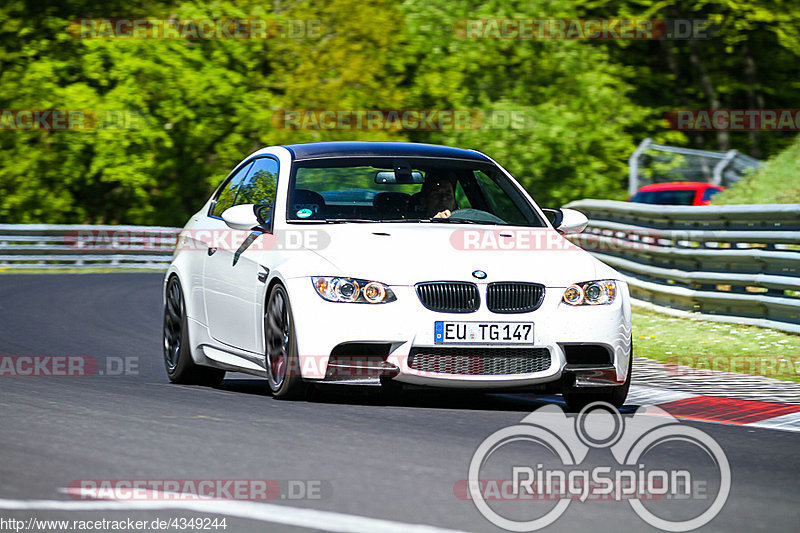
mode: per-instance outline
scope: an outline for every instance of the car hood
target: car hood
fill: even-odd
[[[619,278],[617,273],[549,228],[532,228],[419,223],[397,224],[352,224],[326,225],[319,228],[321,245],[314,251],[333,271],[316,273],[320,275],[338,275],[379,281],[393,285],[411,285],[424,281],[448,280],[479,281],[472,273],[479,270],[486,273],[485,281],[525,281],[541,283],[551,287],[565,287],[572,283],[605,278]]]

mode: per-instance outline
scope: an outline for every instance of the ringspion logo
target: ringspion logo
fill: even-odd
[[[518,532],[536,531],[552,524],[565,513],[572,502],[603,501],[627,503],[640,518],[653,527],[674,532],[689,531],[710,523],[724,507],[731,488],[731,471],[726,455],[717,442],[701,430],[683,424],[658,407],[640,407],[632,417],[625,418],[610,404],[596,402],[586,406],[577,416],[569,417],[557,406],[549,405],[536,410],[514,425],[499,429],[481,442],[470,461],[467,480],[456,482],[453,489],[456,497],[472,500],[478,511],[491,523],[506,530]],[[584,463],[590,451],[594,453],[591,466]],[[611,460],[593,459],[604,452]]]

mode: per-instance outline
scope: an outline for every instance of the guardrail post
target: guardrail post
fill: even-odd
[[[639,162],[638,160],[640,156],[653,141],[649,138],[645,138],[634,151],[629,158],[629,195],[633,196],[638,189],[638,172]]]
[[[724,158],[719,161],[715,166],[713,170],[713,179],[712,183],[716,185],[722,185],[722,174],[724,170],[736,156],[739,152],[736,150],[729,150],[726,154]]]

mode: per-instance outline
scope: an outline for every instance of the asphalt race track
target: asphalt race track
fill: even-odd
[[[219,389],[169,384],[164,370],[161,351],[161,274],[0,275],[0,356],[85,356],[98,364],[95,375],[66,377],[0,375],[0,530],[12,529],[1,520],[21,520],[40,519],[87,520],[226,518],[225,531],[501,531],[481,515],[472,502],[456,497],[453,486],[466,478],[470,461],[480,442],[497,430],[516,423],[544,402],[519,397],[415,392],[391,403],[378,396],[327,394],[312,401],[286,402],[271,399],[262,380],[231,373]],[[800,432],[682,420],[681,425],[698,428],[718,442],[731,466],[730,496],[721,512],[700,531],[797,531],[800,524]],[[281,491],[268,501],[194,501],[87,499],[72,491],[80,480],[254,480],[274,480]],[[574,501],[546,531],[658,531],[635,514],[628,502]],[[691,453],[670,458],[688,470],[707,468],[707,458]],[[606,459],[590,452],[582,467]],[[539,458],[517,456],[533,465]],[[80,525],[55,530],[81,530]]]

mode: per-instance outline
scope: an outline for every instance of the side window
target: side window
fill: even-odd
[[[510,197],[499,184],[495,182],[492,178],[480,171],[475,171],[475,176],[488,201],[493,214],[503,219],[510,224],[526,224],[526,219],[524,215],[514,203]]]
[[[278,162],[271,158],[267,157],[256,159],[246,179],[239,189],[234,205],[248,204],[269,205],[273,205],[276,197],[276,190],[278,174]]]
[[[218,194],[215,205],[212,212],[212,216],[221,217],[222,212],[234,205],[234,201],[236,197],[240,184],[247,174],[253,163],[242,166],[242,168],[231,177]]]
[[[456,182],[455,194],[456,202],[459,209],[473,208],[468,198],[466,193],[463,188],[460,181]]]
[[[711,200],[711,198],[720,192],[722,192],[718,189],[708,188],[703,193],[702,199],[703,201],[707,201]]]

